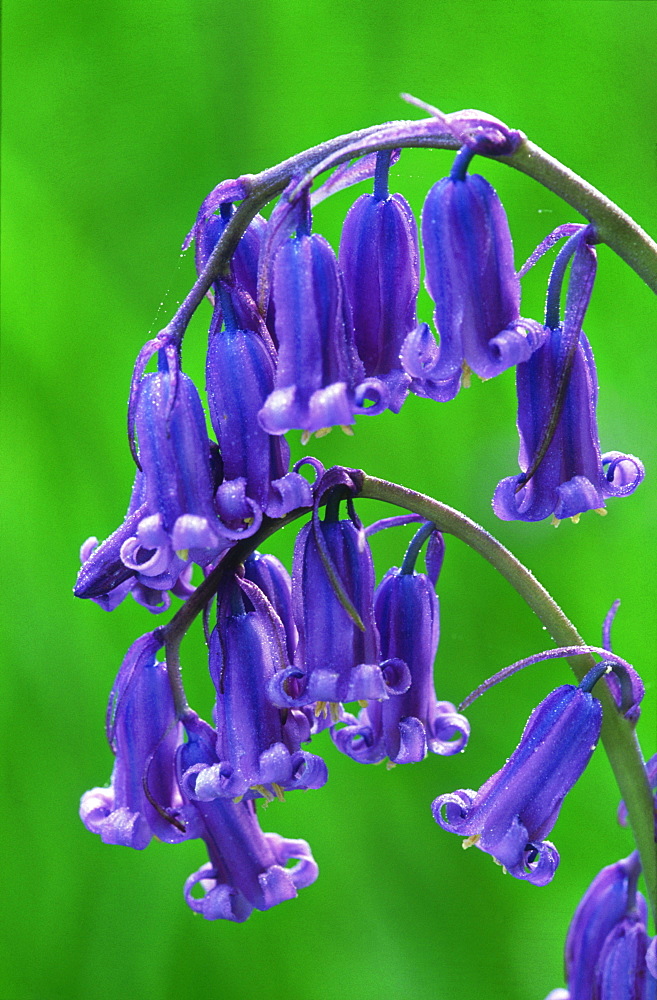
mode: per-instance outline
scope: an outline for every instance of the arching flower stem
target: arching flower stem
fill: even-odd
[[[256,175],[244,175],[238,180],[245,196],[232,216],[199,277],[170,322],[159,334],[159,339],[180,342],[193,313],[219,276],[227,273],[230,259],[248,225],[261,208],[284,191],[293,178],[300,177],[325,163],[327,169],[368,153],[403,148],[429,148],[459,150],[461,143],[434,118],[387,123],[356,131],[318,145]],[[556,194],[595,225],[599,239],[617,253],[657,293],[657,245],[638,224],[598,190],[528,139],[523,138],[512,153],[493,157],[529,176]]]

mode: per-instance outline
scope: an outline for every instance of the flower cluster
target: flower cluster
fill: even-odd
[[[170,664],[156,660],[169,635],[164,627],[137,639],[126,655],[109,700],[107,735],[116,760],[110,787],[93,789],[83,796],[80,811],[84,824],[106,842],[143,849],[154,836],[171,843],[196,837],[205,840],[211,860],[186,882],[185,897],[192,909],[210,919],[244,920],[254,908],[264,910],[294,895],[318,876],[308,843],[261,832],[255,803],[284,799],[285,792],[320,788],[329,777],[323,757],[304,748],[318,733],[329,727],[336,746],[362,762],[402,763],[422,760],[429,751],[444,755],[458,752],[467,744],[469,724],[450,702],[435,700],[433,665],[438,643],[438,604],[434,589],[442,561],[444,540],[433,524],[424,524],[413,539],[400,569],[391,569],[377,587],[367,535],[348,498],[349,518],[339,518],[342,500],[356,491],[349,470],[332,469],[308,489],[314,497],[311,520],[297,537],[292,577],[277,558],[253,550],[238,566],[225,550],[209,573],[216,578],[214,624],[209,636],[209,671],[216,691],[212,726],[172,695]],[[427,574],[414,571],[418,553],[427,538]],[[365,706],[358,721],[342,705],[355,700]],[[205,894],[200,898],[191,891],[198,883]],[[370,533],[388,525],[384,522],[371,526]],[[299,862],[292,870],[284,866],[290,859]]]
[[[523,137],[477,111],[417,124],[415,139],[443,128],[457,153],[451,172],[429,190],[422,213],[421,242],[438,338],[417,317],[421,243],[413,211],[403,196],[389,191],[389,171],[405,133],[401,126],[385,127],[371,137],[372,150],[347,146],[310,167],[302,158],[267,220],[247,178],[222,183],[204,201],[192,231],[198,277],[190,298],[213,301],[205,362],[210,435],[199,391],[180,366],[186,304],[164,331],[142,348],[134,370],[128,410],[129,438],[137,469],[125,520],[104,542],[85,541],[75,593],[113,611],[128,593],[154,613],[168,609],[172,595],[186,602],[170,623],[139,638],[127,652],[110,697],[106,731],[115,760],[110,786],[85,793],[80,810],[84,824],[108,843],[144,849],[151,840],[203,839],[210,860],[186,881],[185,899],[204,918],[240,920],[292,897],[318,877],[308,843],[261,831],[258,807],[296,791],[322,788],[329,772],[313,741],[326,729],[340,752],[360,763],[404,764],[461,752],[469,741],[469,723],[453,704],[436,696],[433,673],[439,638],[438,580],[444,556],[444,538],[434,523],[424,518],[399,567],[389,568],[377,582],[368,536],[410,518],[392,518],[364,528],[355,509],[363,474],[308,458],[291,468],[286,432],[299,429],[304,443],[338,425],[348,431],[359,414],[398,413],[410,392],[444,403],[454,398],[473,373],[486,380],[516,366],[521,475],[501,481],[492,503],[501,519],[574,518],[634,489],[644,474],[639,459],[616,452],[601,455],[595,420],[597,385],[591,350],[581,328],[595,274],[595,231],[585,226],[564,226],[531,256],[530,265],[563,234],[569,236],[552,269],[544,324],[520,315],[521,290],[506,213],[492,185],[468,169],[474,156],[511,154]],[[545,836],[552,828],[565,795],[583,771],[598,739],[603,711],[591,688],[609,668],[605,660],[577,686],[560,686],[533,711],[516,752],[478,791],[463,790],[435,799],[433,813],[440,826],[463,835],[519,878],[543,886],[553,877],[559,855]],[[203,612],[215,695],[211,725],[187,705],[178,662],[179,641],[193,618]],[[373,176],[373,192],[358,197],[345,218],[338,255],[313,227],[312,209],[321,198]],[[291,572],[258,546],[274,531],[304,514],[309,518],[297,535]],[[627,705],[622,673],[613,691],[623,713],[635,720],[638,695]],[[316,174],[338,167],[322,187],[310,192]],[[563,321],[560,289],[571,264]],[[307,463],[315,472],[312,484],[301,471]],[[425,572],[416,566],[426,544]]]

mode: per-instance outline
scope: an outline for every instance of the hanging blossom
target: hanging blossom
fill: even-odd
[[[435,587],[444,552],[443,538],[431,523],[421,528],[411,543],[401,568],[394,567],[388,571],[376,590],[374,608],[381,644],[381,656],[386,660],[400,660],[407,665],[412,682],[406,692],[382,701],[372,701],[359,714],[357,723],[332,732],[334,742],[343,753],[362,763],[377,763],[387,757],[392,765],[423,760],[428,751],[442,755],[451,755],[464,749],[470,733],[469,723],[450,702],[436,700],[433,669],[439,638],[439,608]],[[428,536],[427,573],[415,572],[415,563],[420,547]]]
[[[260,424],[267,433],[277,435],[297,427],[309,434],[339,425],[345,427],[353,424],[357,412],[380,413],[387,405],[387,392],[381,380],[364,378],[364,370],[355,347],[351,315],[342,277],[333,251],[324,237],[310,232],[310,212],[303,198],[298,208],[298,222],[296,234],[279,245],[273,262],[272,293],[276,336],[279,351],[275,387],[266,400],[259,414]],[[274,225],[279,216],[272,214],[269,225]]]
[[[411,208],[401,194],[390,195],[388,189],[388,173],[393,150],[378,153],[374,193],[361,195],[350,209],[342,229],[339,253],[339,264],[344,276],[344,284],[351,308],[356,346],[367,377],[375,377],[385,383],[389,393],[389,408],[398,413],[407,394],[410,380],[400,361],[400,352],[406,336],[416,327],[416,304],[419,285],[419,259],[417,227]]]
[[[246,328],[238,328],[237,310],[233,307],[240,290],[219,281],[209,340],[206,367],[206,378],[210,415],[223,460],[223,481],[216,491],[216,503],[224,534],[230,537],[243,537],[254,533],[261,524],[263,513],[273,517],[280,517],[299,507],[312,506],[311,488],[301,475],[289,469],[290,448],[282,436],[268,434],[260,425],[258,415],[274,385],[276,365],[276,351],[263,321]]]
[[[262,591],[250,580],[235,578],[225,581],[218,595],[217,624],[210,638],[210,673],[216,689],[215,722],[217,731],[215,762],[199,765],[193,781],[188,770],[185,777],[187,794],[195,799],[206,801],[218,797],[262,797],[272,799],[286,790],[320,788],[328,778],[326,765],[322,758],[301,749],[301,743],[310,740],[311,720],[299,709],[282,712],[267,699],[267,687],[274,675],[288,666],[287,645],[283,624]]]
[[[293,666],[276,674],[268,687],[274,704],[290,708],[319,703],[318,711],[328,703],[335,706],[344,701],[385,699],[407,690],[411,679],[407,666],[399,659],[382,659],[374,612],[374,566],[365,533],[360,522],[339,518],[340,497],[355,491],[348,470],[336,468],[326,473],[316,488],[313,517],[296,538],[292,579],[292,606],[299,638]],[[319,519],[319,508],[325,497],[329,497],[324,521]]]
[[[569,517],[577,519],[581,513],[593,509],[605,514],[606,499],[632,494],[644,476],[644,466],[638,458],[614,450],[601,455],[596,418],[598,384],[592,351],[581,326],[590,297],[596,270],[596,254],[589,241],[595,238],[592,227],[579,227],[557,256],[549,281],[545,327],[547,340],[530,358],[518,364],[516,378],[518,398],[519,464],[523,473],[501,480],[493,498],[493,509],[500,519],[534,521],[552,515],[557,521]],[[563,324],[560,320],[560,298],[565,269],[572,258]]]
[[[94,550],[88,542],[83,549],[84,561],[75,588],[76,596],[102,598],[112,607],[127,592],[126,581],[130,579],[149,593],[170,591],[186,597],[192,590],[189,581],[192,562],[207,568],[229,545],[214,505],[215,473],[202,404],[193,382],[180,371],[176,356],[160,351],[158,372],[144,376],[137,384],[131,404],[138,441],[138,459],[141,470],[137,475],[130,506],[124,524],[104,543]]]
[[[432,807],[434,818],[442,828],[465,837],[467,846],[474,845],[489,854],[513,876],[543,886],[552,880],[559,862],[559,856],[555,846],[543,838],[554,826],[564,797],[583,772],[598,741],[602,719],[602,709],[599,701],[590,693],[590,689],[607,667],[597,665],[578,686],[564,685],[552,692],[531,714],[518,746],[501,770],[497,772],[476,792],[464,789],[435,798]]]
[[[506,215],[496,192],[483,177],[466,173],[475,150],[466,145],[457,156],[450,175],[433,186],[426,199],[422,215],[422,231],[426,270],[426,286],[435,304],[435,321],[440,337],[439,349],[432,345],[427,327],[411,332],[403,347],[402,360],[413,381],[413,391],[444,401],[453,398],[459,390],[463,371],[471,369],[484,379],[497,375],[509,367],[529,358],[545,337],[536,321],[519,318],[520,284],[513,260],[513,248]]]
[[[291,840],[272,833],[263,833],[259,825],[253,801],[243,799],[239,803],[222,797],[206,801],[189,798],[184,810],[190,836],[199,837],[206,842],[209,861],[187,879],[184,889],[185,899],[192,910],[209,920],[226,919],[239,923],[245,921],[254,909],[266,910],[286,900],[296,897],[298,890],[311,884],[317,879],[318,869],[308,845],[304,840]],[[189,783],[189,776],[195,776],[200,766],[212,766],[216,759],[215,748],[216,732],[190,711],[184,721],[188,741],[180,746],[177,755],[177,770],[180,786],[184,791]],[[199,885],[204,894],[199,898],[192,892]],[[287,867],[289,861],[297,861],[291,868]]]
[[[565,950],[565,974],[567,989],[552,990],[547,1000],[647,1000],[654,997],[657,984],[650,973],[647,960],[648,938],[646,933],[647,911],[646,899],[637,890],[637,882],[641,869],[638,853],[634,852],[631,856],[601,870],[590,885],[576,909],[568,931]]]
[[[79,815],[88,830],[99,835],[104,843],[128,846],[139,850],[144,849],[154,836],[169,842],[183,840],[185,827],[176,818],[183,803],[175,780],[174,759],[176,748],[181,741],[182,730],[176,718],[165,664],[157,661],[156,656],[164,641],[157,630],[140,637],[128,650],[111,692],[107,715],[107,737],[116,759],[109,788],[93,788],[82,796]]]

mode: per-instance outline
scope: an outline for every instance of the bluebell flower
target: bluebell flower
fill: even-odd
[[[605,667],[598,665],[578,687],[567,685],[559,687],[544,699],[530,716],[518,746],[501,770],[488,779],[478,792],[466,789],[435,798],[432,807],[434,818],[444,829],[467,838],[466,846],[474,844],[492,857],[515,877],[541,886],[551,882],[559,862],[559,855],[553,844],[543,839],[555,824],[564,797],[583,772],[598,741],[602,718],[601,704],[587,689],[592,673],[596,681]]]
[[[197,391],[191,380],[181,372],[166,369],[144,377],[139,385],[136,403],[136,425],[147,515],[140,520],[134,535],[121,545],[120,560],[156,589],[168,589],[174,586],[180,575],[191,562],[207,567],[228,546],[214,506],[210,450],[202,405]]]
[[[639,458],[615,451],[601,454],[596,418],[598,386],[593,354],[581,326],[590,295],[596,268],[595,250],[587,243],[589,232],[586,227],[569,240],[558,256],[550,280],[546,318],[547,339],[528,361],[518,364],[516,378],[518,398],[519,463],[522,473],[502,480],[497,486],[493,499],[493,510],[502,519],[540,520],[552,514],[557,521],[567,517],[576,518],[583,512],[593,509],[603,512],[607,498],[630,495],[644,477],[644,468]],[[559,300],[565,267],[573,256],[563,324],[559,316]]]
[[[125,845],[137,849],[144,849],[154,836],[170,842],[182,839],[181,824],[174,821],[183,803],[176,782],[174,762],[176,748],[181,739],[182,730],[177,722],[165,664],[156,661],[156,655],[163,642],[157,630],[139,638],[129,649],[118,674],[109,701],[107,721],[108,740],[116,758],[109,788],[93,788],[83,795],[80,806],[81,819],[90,831],[99,834],[104,843]]]
[[[440,352],[431,376],[434,382],[447,383],[456,380],[466,366],[484,379],[494,376],[520,361],[527,361],[535,344],[533,321],[520,320],[520,283],[514,266],[512,241],[505,212],[495,190],[483,177],[466,173],[473,151],[465,147],[457,156],[451,174],[434,185],[427,196],[422,212],[422,235],[425,259],[427,288],[435,304],[435,321],[440,337]]]
[[[247,580],[236,578],[225,583],[218,596],[217,624],[210,638],[210,673],[216,689],[215,721],[217,733],[216,762],[198,771],[193,786],[193,798],[207,801],[217,796],[274,798],[286,790],[319,788],[327,781],[327,766],[321,758],[300,748],[301,743],[310,739],[310,722],[306,714],[296,709],[284,712],[272,705],[267,696],[267,686],[275,674],[288,666],[286,637],[282,623],[269,602],[256,585]],[[192,785],[188,782],[187,791],[191,795]]]
[[[225,798],[215,798],[210,801],[189,800],[186,809],[191,831],[205,841],[210,861],[187,879],[184,890],[186,900],[191,909],[210,920],[223,919],[243,923],[254,909],[265,910],[297,895],[298,890],[311,884],[317,879],[318,869],[307,843],[302,840],[291,840],[272,833],[263,833],[258,822],[253,801],[245,799],[237,803]],[[191,712],[185,720],[188,741],[178,749],[177,768],[181,788],[185,789],[189,775],[197,773],[199,766],[211,766],[216,759],[214,731]],[[200,884],[205,894],[199,900],[191,891]],[[292,868],[285,867],[290,860],[298,862]]]
[[[362,195],[349,210],[342,229],[339,260],[352,313],[356,346],[367,376],[374,376],[384,381],[389,389],[391,410],[398,413],[407,393],[410,379],[401,366],[400,353],[405,336],[416,327],[416,304],[419,285],[419,263],[417,227],[411,208],[400,194],[389,195],[387,184],[388,168],[392,150],[378,154],[375,193]]]
[[[349,306],[334,253],[325,238],[300,229],[297,235],[281,244],[274,260],[272,290],[275,319],[275,332],[279,349],[275,388],[260,411],[259,419],[264,430],[271,434],[281,434],[293,428],[302,429],[308,434],[338,425],[347,426],[353,423],[357,412],[379,413],[387,404],[387,393],[382,383],[375,379],[363,379],[364,371],[355,346]],[[373,404],[367,408],[366,399]]]
[[[293,613],[299,636],[294,666],[275,675],[269,686],[271,699],[280,707],[298,707],[315,703],[336,705],[342,701],[383,699],[407,690],[411,676],[405,664],[397,660],[385,661],[381,658],[379,636],[374,615],[374,566],[364,530],[349,519],[339,520],[339,490],[328,502],[324,521],[319,519],[318,506],[324,493],[321,482],[317,488],[314,517],[299,533],[295,545],[292,579]],[[326,476],[339,475],[342,470],[331,470]]]
[[[386,757],[395,764],[421,761],[429,751],[448,756],[465,748],[469,733],[469,723],[450,702],[437,700],[434,687],[433,668],[439,640],[439,607],[435,589],[436,576],[414,571],[414,564],[418,549],[429,532],[433,532],[430,544],[440,548],[442,562],[443,537],[429,525],[415,535],[401,569],[394,567],[386,573],[375,593],[375,618],[381,641],[381,655],[384,660],[401,660],[410,670],[411,682],[407,691],[384,701],[372,701],[359,713],[358,722],[333,732],[333,739],[340,750],[361,763],[377,763]]]
[[[130,409],[134,413],[139,445],[139,463],[129,507],[123,524],[97,548],[95,539],[89,539],[82,548],[83,563],[74,590],[76,596],[93,598],[110,610],[129,592],[152,610],[164,610],[169,603],[162,593],[168,591],[184,598],[193,590],[190,582],[192,562],[207,567],[230,545],[214,507],[215,471],[211,443],[208,438],[202,404],[192,381],[161,355],[161,370],[145,376],[138,384]]]
[[[266,330],[239,329],[233,307],[234,301],[228,288],[220,285],[217,299],[225,320],[225,329],[220,327],[221,317],[215,314],[210,332],[206,365],[206,376],[210,416],[222,456],[224,481],[216,493],[217,508],[226,534],[247,535],[258,529],[263,513],[280,518],[296,507],[311,506],[312,496],[308,482],[298,473],[289,471],[289,446],[281,435],[268,434],[259,423],[258,414],[274,386],[276,353]]]
[[[257,301],[258,258],[261,250],[266,221],[261,215],[256,214],[243,234],[231,259],[231,271],[234,282],[245,290],[253,301]],[[195,249],[195,264],[197,273],[201,273],[233,214],[231,202],[225,202],[220,205],[220,214],[211,215],[197,224],[194,231]]]

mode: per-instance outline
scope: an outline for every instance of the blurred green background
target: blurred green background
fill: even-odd
[[[185,908],[182,883],[205,860],[203,844],[152,845],[143,853],[102,845],[76,818],[79,795],[110,777],[111,757],[102,732],[107,695],[126,648],[155,621],[130,599],[111,615],[71,597],[79,544],[91,533],[103,538],[122,520],[133,475],[123,427],[131,365],[141,344],[167,321],[192,281],[193,260],[179,249],[203,196],[221,179],[259,170],[326,138],[384,120],[415,115],[396,95],[407,90],[447,111],[478,107],[519,128],[614,199],[650,231],[657,232],[657,5],[653,2],[459,2],[275,0],[83,3],[77,0],[7,0],[4,6],[4,368],[5,636],[2,698],[4,829],[3,923],[11,960],[0,981],[1,1000],[72,1000],[279,997],[530,1000],[561,984],[563,937],[576,902],[598,868],[631,851],[630,836],[615,823],[617,795],[601,750],[567,801],[553,836],[563,859],[553,884],[540,890],[506,877],[488,858],[435,827],[428,808],[434,796],[457,787],[478,787],[511,753],[532,705],[569,676],[561,661],[529,669],[472,706],[472,744],[464,756],[388,771],[341,760],[324,738],[331,779],[323,791],[294,795],[263,813],[263,827],[311,842],[321,879],[298,897],[239,926],[206,922]],[[473,387],[447,407],[411,397],[401,415],[360,420],[352,440],[337,431],[311,448],[326,464],[341,462],[428,492],[483,523],[528,564],[592,644],[611,601],[621,597],[614,647],[641,670],[648,687],[641,729],[646,754],[654,752],[655,686],[655,300],[642,281],[604,247],[587,324],[602,381],[599,418],[603,450],[622,449],[643,457],[649,474],[634,498],[610,502],[608,518],[586,515],[577,527],[496,523],[489,504],[496,481],[517,471],[513,373]],[[514,592],[471,552],[451,540],[441,581],[442,637],[437,664],[438,695],[457,702],[486,675],[551,643]],[[519,264],[549,230],[577,214],[521,174],[487,161],[478,164],[507,205]],[[449,169],[448,153],[409,150],[394,169],[394,183],[419,213],[427,188]],[[182,647],[191,703],[210,714],[202,641],[197,634]],[[314,223],[335,245],[353,191],[320,205]],[[185,367],[201,381],[206,303],[185,341]],[[540,317],[548,268],[546,261],[526,278],[523,313]],[[375,539],[379,571],[400,560],[408,532]],[[287,558],[294,538],[290,528],[272,548]],[[360,514],[373,519],[379,508],[363,500]],[[425,292],[420,317],[430,318]]]

